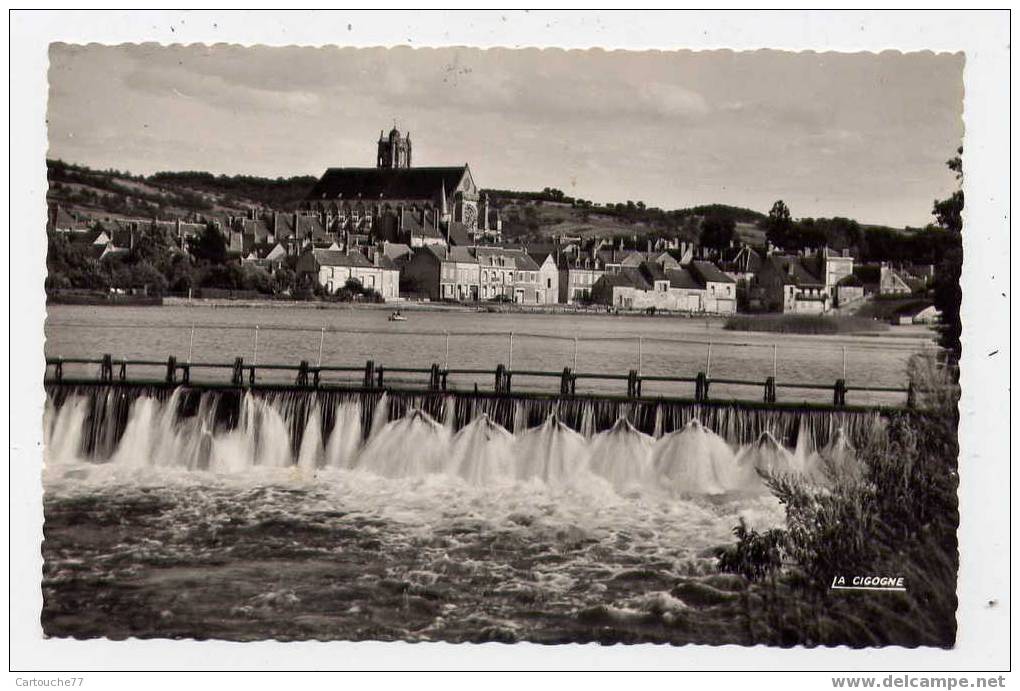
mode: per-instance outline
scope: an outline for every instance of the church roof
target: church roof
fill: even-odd
[[[307,195],[306,200],[337,199],[366,199],[432,200],[436,198],[444,187],[448,193],[457,188],[467,171],[467,165],[454,167],[372,168],[329,168]]]
[[[449,240],[451,244],[456,245],[466,246],[475,244],[468,232],[466,225],[463,222],[451,221],[448,226]]]

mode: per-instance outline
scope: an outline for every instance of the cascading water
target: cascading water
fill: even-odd
[[[388,394],[339,395],[334,392],[244,393],[232,395],[176,389],[169,396],[94,387],[51,395],[46,410],[47,463],[63,463],[86,459],[128,468],[154,466],[241,473],[250,469],[297,467],[307,474],[321,468],[352,469],[395,479],[444,474],[478,485],[515,481],[567,486],[591,475],[603,478],[619,491],[656,487],[678,494],[715,495],[758,487],[757,472],[814,473],[823,455],[848,464],[853,455],[854,437],[864,444],[881,426],[876,415],[832,413],[829,421],[814,413],[620,403],[614,411],[603,403],[571,399],[561,401],[433,396],[400,397]]]

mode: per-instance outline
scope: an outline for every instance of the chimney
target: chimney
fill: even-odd
[[[652,243],[651,239],[647,239],[646,242],[647,254],[651,254],[652,250]]]

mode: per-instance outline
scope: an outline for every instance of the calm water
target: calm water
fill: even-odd
[[[513,331],[512,365],[515,370],[559,371],[568,366],[579,372],[607,372],[623,374],[640,367],[642,374],[692,376],[707,369],[712,377],[761,380],[772,374],[774,350],[777,382],[831,384],[843,375],[844,347],[848,386],[904,386],[907,359],[931,341],[931,332],[919,327],[896,327],[878,336],[801,336],[724,331],[720,320],[705,320],[587,315],[556,315],[407,311],[408,322],[387,322],[388,309],[309,309],[284,306],[251,308],[173,307],[150,308],[50,306],[46,329],[46,355],[68,357],[97,357],[106,352],[119,358],[164,359],[173,354],[180,361],[209,362],[231,362],[236,356],[266,364],[317,363],[321,339],[323,364],[363,366],[367,359],[388,367],[427,367],[434,362],[456,368],[493,368],[511,361],[510,335]],[[644,382],[644,395],[692,395],[694,386]],[[715,397],[759,399],[761,389],[716,385],[710,391]],[[902,395],[850,392],[848,403],[899,403]],[[578,381],[578,391],[625,393],[626,383],[594,381]],[[831,393],[780,389],[779,400],[831,401]],[[520,389],[558,389],[558,381],[517,376],[513,384]],[[492,387],[488,377],[451,377],[450,385]],[[222,372],[195,372],[194,377],[227,376]],[[322,328],[349,332],[320,335]],[[273,380],[273,373],[261,373],[260,380]],[[156,368],[145,374],[161,376]],[[256,354],[255,325],[259,327]]]

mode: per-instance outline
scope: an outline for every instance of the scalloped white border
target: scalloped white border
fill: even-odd
[[[1009,663],[1009,432],[1009,180],[1009,15],[1004,13],[880,12],[705,12],[676,14],[499,12],[477,13],[273,12],[115,12],[95,14],[14,12],[10,16],[10,327],[11,669],[492,669],[607,669],[752,670],[1005,669]],[[951,651],[893,648],[859,651],[844,649],[788,650],[728,647],[476,645],[351,643],[260,643],[43,640],[40,627],[41,437],[45,248],[45,187],[47,46],[51,41],[84,42],[236,43],[278,45],[543,46],[619,49],[776,49],[856,51],[903,50],[965,51],[965,184],[964,347],[961,439],[961,557],[958,647]],[[810,687],[832,687],[821,675],[802,675],[784,680],[783,688]],[[141,680],[107,675],[102,684],[128,688]],[[146,678],[144,683],[168,688],[178,683],[167,676]],[[760,676],[742,675],[736,683],[772,686]],[[283,679],[263,676],[256,684],[276,685]]]

